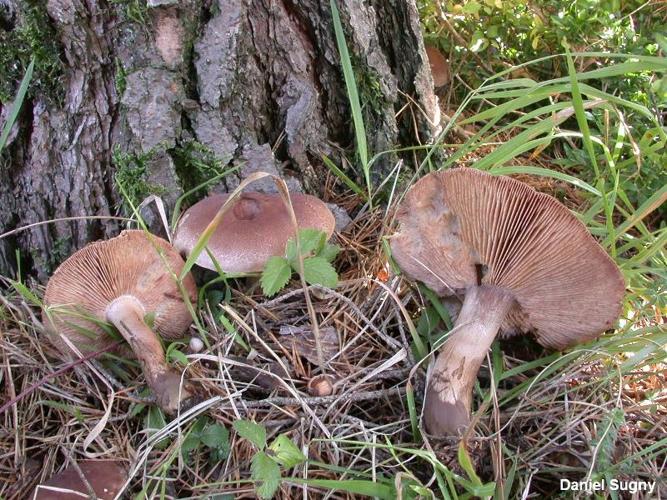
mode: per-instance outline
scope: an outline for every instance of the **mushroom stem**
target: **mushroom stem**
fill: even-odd
[[[181,378],[180,373],[168,366],[162,345],[157,335],[148,327],[144,321],[145,310],[142,304],[134,297],[130,295],[123,295],[112,301],[106,309],[106,319],[113,324],[129,344],[140,362],[148,384],[155,395],[158,405],[166,412],[171,414],[177,411],[180,403],[192,396],[185,386],[181,387]]]
[[[438,436],[454,436],[466,429],[470,421],[470,413],[473,387],[480,366],[514,300],[511,294],[498,287],[487,285],[470,287],[466,293],[463,306],[451,334],[440,351],[429,371],[423,414],[425,426],[429,433]]]

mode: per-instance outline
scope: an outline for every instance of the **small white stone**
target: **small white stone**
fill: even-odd
[[[192,337],[189,343],[189,348],[191,352],[196,353],[200,352],[204,347],[204,343],[203,342],[200,338],[196,337]]]

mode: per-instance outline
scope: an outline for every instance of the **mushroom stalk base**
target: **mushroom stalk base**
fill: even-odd
[[[485,285],[467,289],[463,306],[450,336],[446,341],[429,371],[423,414],[424,423],[428,432],[436,436],[455,436],[466,429],[470,421],[470,413],[473,387],[480,366],[514,300],[511,294],[497,287]]]
[[[180,403],[193,395],[185,387],[181,387],[181,375],[167,364],[164,351],[159,338],[144,322],[145,309],[137,299],[129,295],[125,295],[117,298],[108,305],[106,312],[106,318],[114,325],[129,344],[137,358],[140,362],[148,384],[155,395],[159,406],[167,413],[173,413],[177,411]]]

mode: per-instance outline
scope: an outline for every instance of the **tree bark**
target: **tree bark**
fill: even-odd
[[[220,0],[206,1],[140,0],[113,3],[102,0],[49,0],[45,8],[55,29],[63,63],[64,98],[59,102],[33,91],[24,105],[16,133],[3,153],[0,168],[0,234],[25,225],[65,217],[118,215],[123,201],[113,176],[121,169],[115,149],[138,159],[146,182],[171,206],[181,193],[206,175],[184,153],[194,143],[216,157],[218,165],[243,164],[235,180],[225,179],[228,188],[250,171],[271,169],[296,178],[308,192],[319,192],[326,170],[320,158],[323,153],[337,159],[337,151],[354,147],[354,134],[328,0]],[[434,116],[435,100],[414,0],[338,0],[338,4],[359,87],[370,150],[374,153],[430,141],[433,131],[429,118]],[[112,235],[119,229],[114,220],[90,219],[41,225],[0,240],[0,275],[14,276],[19,251],[23,271],[32,270],[39,279],[45,279],[59,261],[90,240]],[[376,178],[385,174],[397,159],[388,154],[373,166]],[[407,102],[412,102],[412,108],[397,115]]]

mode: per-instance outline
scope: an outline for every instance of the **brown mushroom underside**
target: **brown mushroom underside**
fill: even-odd
[[[406,276],[423,282],[441,296],[465,294],[462,310],[451,333],[430,369],[424,407],[424,421],[429,432],[439,435],[457,434],[468,425],[472,397],[471,392],[480,365],[500,327],[507,331],[532,331],[542,345],[559,349],[592,339],[611,327],[620,313],[624,289],[623,277],[614,263],[577,218],[554,198],[537,192],[525,184],[507,177],[497,177],[474,169],[464,168],[433,173],[424,177],[411,188],[398,212],[400,230],[391,240],[392,255]]]
[[[111,322],[127,342],[142,365],[148,383],[157,397],[158,404],[167,412],[174,412],[181,401],[191,396],[188,390],[182,387],[180,374],[168,366],[159,336],[168,339],[181,338],[193,320],[176,279],[183,267],[184,261],[168,242],[142,231],[133,230],[124,232],[112,239],[89,244],[68,258],[56,271],[47,284],[44,300],[46,307],[43,313],[43,319],[51,340],[66,355],[71,356],[72,352],[63,337],[83,353],[107,348],[115,340],[105,331],[104,322]],[[189,301],[196,302],[196,286],[192,277],[189,273],[181,283]],[[150,321],[155,333],[145,322]]]
[[[392,255],[405,275],[424,283],[441,296],[460,294],[478,282],[503,288],[512,294],[516,302],[508,316],[513,321],[504,325],[507,331],[533,332],[543,346],[559,349],[596,338],[600,333],[612,327],[620,313],[625,286],[623,278],[616,265],[573,213],[551,196],[537,192],[526,184],[508,177],[496,176],[470,168],[458,168],[426,175],[413,186],[399,209],[398,218],[400,230],[391,240]]]

